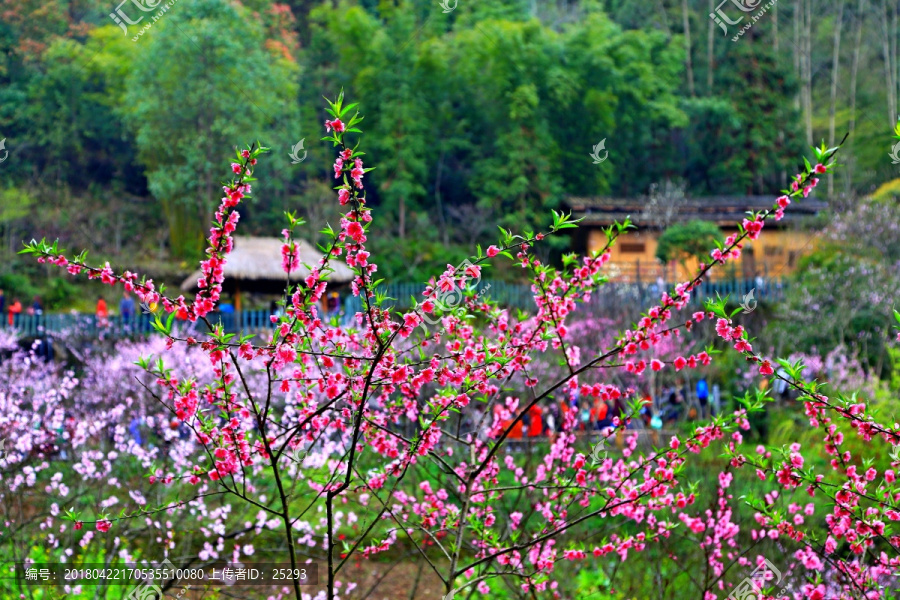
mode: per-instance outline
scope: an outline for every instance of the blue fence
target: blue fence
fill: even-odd
[[[44,337],[48,335],[80,335],[88,337],[135,337],[147,335],[153,331],[150,314],[138,314],[128,321],[116,316],[101,320],[93,315],[75,313],[31,315],[25,314],[14,315],[12,327],[23,337]],[[753,290],[756,300],[778,301],[784,298],[785,284],[782,280],[727,280],[712,282],[705,282],[692,294],[692,302],[698,304],[705,298],[728,295],[736,303]],[[656,284],[616,283],[603,285],[594,296],[590,306],[600,310],[613,301],[621,302],[631,308],[638,306],[645,308],[659,300],[660,292]],[[534,310],[533,296],[529,285],[487,280],[482,280],[476,289],[502,306],[528,310]],[[271,312],[265,309],[242,311],[238,313],[214,313],[209,316],[211,322],[221,322],[227,332],[258,332],[272,329]],[[387,303],[399,310],[411,307],[411,297],[421,301],[424,285],[411,283],[393,283],[384,286],[384,291],[391,299]],[[344,302],[341,319],[344,325],[351,322],[354,314],[364,308],[359,298],[348,296]],[[1,327],[9,329],[8,315],[3,315]]]
[[[773,279],[761,281],[753,279],[736,280],[704,281],[692,294],[692,302],[698,304],[707,298],[719,296],[730,296],[733,301],[738,302],[752,291],[756,300],[778,301],[783,299],[786,282],[780,279]],[[533,294],[529,285],[499,281],[482,280],[475,289],[503,306],[519,308],[525,310],[534,308]],[[610,282],[600,287],[594,295],[596,297],[606,297],[615,296],[627,298],[632,302],[636,300],[643,309],[658,301],[662,291],[671,291],[671,284],[667,284],[661,290],[656,283],[638,283]],[[398,308],[408,308],[411,304],[411,296],[421,302],[424,285],[414,283],[393,283],[384,286],[388,296],[394,299],[389,303]]]
[[[22,337],[43,337],[49,335],[96,337],[141,337],[153,332],[151,314],[140,314],[126,320],[119,316],[112,316],[106,319],[100,319],[93,315],[76,313],[32,315],[24,314],[15,315],[11,326],[7,314],[0,325],[3,329],[15,329]],[[227,332],[269,330],[273,328],[270,318],[272,314],[267,310],[251,310],[238,313],[212,313],[207,317],[212,323],[221,322]],[[205,324],[188,324],[189,329],[205,330]]]
[[[140,314],[127,320],[114,316],[102,320],[93,315],[78,313],[45,314],[31,315],[22,313],[14,316],[10,324],[9,315],[3,315],[1,324],[4,329],[12,329],[18,332],[22,337],[44,337],[48,335],[80,335],[88,337],[96,337],[109,334],[117,337],[140,336],[145,335],[153,331],[150,315]]]

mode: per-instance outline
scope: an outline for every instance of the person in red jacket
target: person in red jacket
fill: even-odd
[[[591,410],[590,419],[594,429],[599,431],[601,428],[601,423],[607,422],[608,409],[608,405],[597,397],[594,402],[593,406]]]
[[[20,302],[17,298],[14,298],[12,303],[8,309],[8,321],[10,326],[14,326],[16,316],[22,312],[22,306]]]
[[[540,437],[543,433],[542,409],[537,403],[529,409],[529,419],[530,421],[527,435],[530,437]]]

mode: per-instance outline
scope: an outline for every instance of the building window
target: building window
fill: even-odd
[[[784,248],[777,246],[766,246],[764,249],[764,255],[767,257],[778,257],[784,255]]]
[[[645,252],[646,246],[643,242],[638,243],[632,242],[625,243],[621,243],[620,248],[622,253],[639,254]]]

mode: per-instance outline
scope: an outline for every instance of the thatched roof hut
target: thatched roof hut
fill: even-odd
[[[252,292],[277,294],[284,291],[287,275],[282,268],[282,259],[281,252],[283,240],[278,238],[243,236],[235,236],[233,251],[227,255],[224,273],[223,291],[234,294],[236,308],[240,310],[240,292]],[[295,239],[299,252],[301,265],[298,270],[291,273],[291,281],[296,283],[310,274],[306,265],[316,266],[323,255],[305,240]],[[328,265],[334,270],[325,277],[330,283],[347,283],[353,279],[354,274],[343,261],[333,258]],[[198,269],[181,284],[181,290],[188,292],[197,290],[197,282],[203,273]]]

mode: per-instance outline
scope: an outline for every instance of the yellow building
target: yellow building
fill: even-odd
[[[736,225],[747,217],[747,211],[762,211],[774,205],[774,196],[744,196],[737,197],[687,198],[667,207],[664,215],[645,213],[645,199],[597,198],[568,198],[567,203],[575,218],[583,218],[574,240],[576,249],[583,251],[597,251],[607,243],[604,228],[616,221],[623,222],[628,215],[637,227],[619,239],[613,248],[607,270],[612,280],[635,282],[653,282],[661,278],[666,282],[683,281],[689,277],[678,260],[663,265],[656,257],[657,241],[667,225],[694,220],[715,222],[726,236],[736,231]],[[781,221],[768,220],[758,240],[746,242],[739,261],[730,261],[723,267],[712,271],[712,279],[752,279],[758,277],[776,279],[790,274],[796,267],[798,258],[813,249],[817,231],[808,226],[815,216],[827,208],[826,203],[808,198],[791,204]],[[691,276],[696,272],[697,261],[693,259],[685,262]]]

